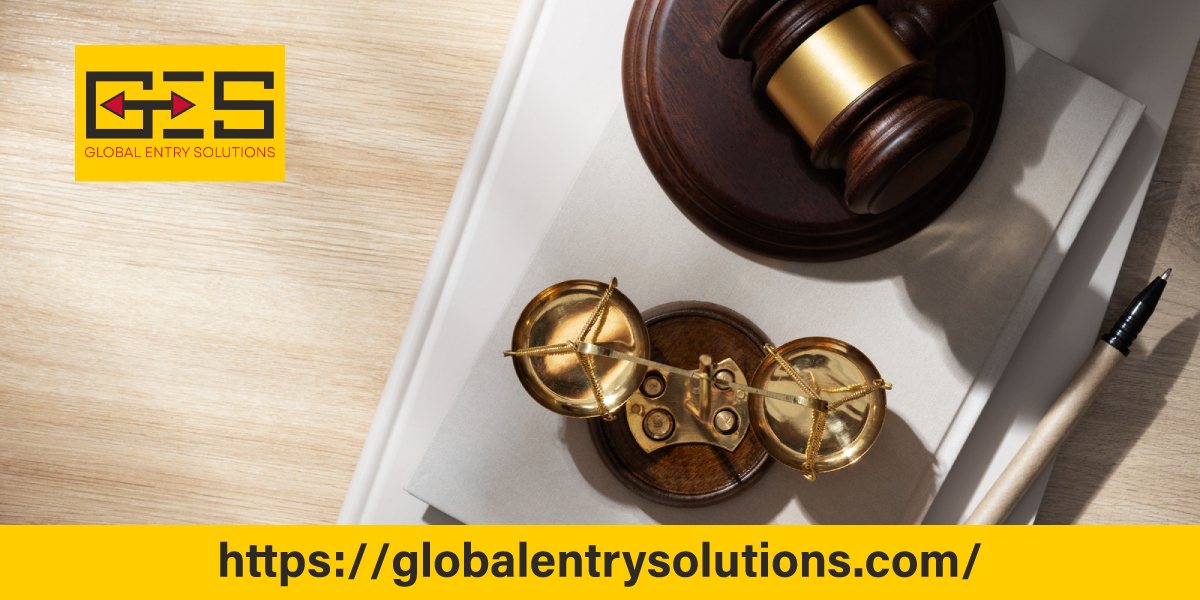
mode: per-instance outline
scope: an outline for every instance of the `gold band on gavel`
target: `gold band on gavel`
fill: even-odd
[[[861,5],[839,16],[804,41],[784,62],[769,80],[766,90],[768,96],[811,147],[833,119],[855,100],[880,80],[900,67],[913,63],[917,60],[872,5]]]

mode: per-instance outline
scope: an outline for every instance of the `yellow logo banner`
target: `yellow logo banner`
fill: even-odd
[[[285,101],[284,46],[76,46],[76,76],[75,181],[283,181],[285,177]]]

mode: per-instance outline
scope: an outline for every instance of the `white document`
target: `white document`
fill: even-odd
[[[944,215],[913,237],[887,250],[860,259],[822,264],[789,263],[738,252],[701,234],[669,201],[644,163],[621,110],[614,116],[474,364],[463,387],[407,488],[413,495],[467,523],[675,522],[878,523],[920,521],[944,478],[1141,113],[1143,106],[1012,36],[1006,42],[1008,69],[1004,110],[993,146],[971,185]],[[501,352],[508,346],[514,321],[527,301],[548,285],[572,278],[620,277],[623,291],[642,309],[678,300],[701,300],[728,306],[749,318],[777,342],[817,334],[846,340],[866,353],[895,388],[889,395],[889,418],[875,447],[860,463],[810,484],[793,471],[776,466],[753,488],[730,501],[700,509],[665,508],[627,491],[603,465],[582,422],[567,420],[543,409],[527,396]]]

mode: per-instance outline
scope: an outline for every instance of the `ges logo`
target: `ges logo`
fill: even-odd
[[[76,181],[281,181],[285,180],[284,73],[284,46],[76,46]]]

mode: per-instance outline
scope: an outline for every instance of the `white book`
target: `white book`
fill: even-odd
[[[477,356],[463,357],[466,379],[406,488],[416,497],[466,523],[701,523],[920,522],[949,470],[1141,114],[1142,105],[1010,35],[1004,109],[993,147],[970,187],[950,209],[922,232],[887,250],[860,259],[824,264],[787,263],[739,252],[714,241],[691,225],[666,197],[643,162],[620,109],[613,116]],[[553,415],[527,396],[501,352],[508,347],[515,319],[527,301],[548,285],[573,278],[620,279],[622,289],[641,309],[684,299],[722,304],[748,317],[777,342],[816,334],[840,338],[862,349],[896,388],[889,395],[889,418],[875,447],[858,464],[810,483],[778,464],[748,491],[723,503],[699,509],[672,509],[639,498],[609,473],[591,443],[585,423]]]

